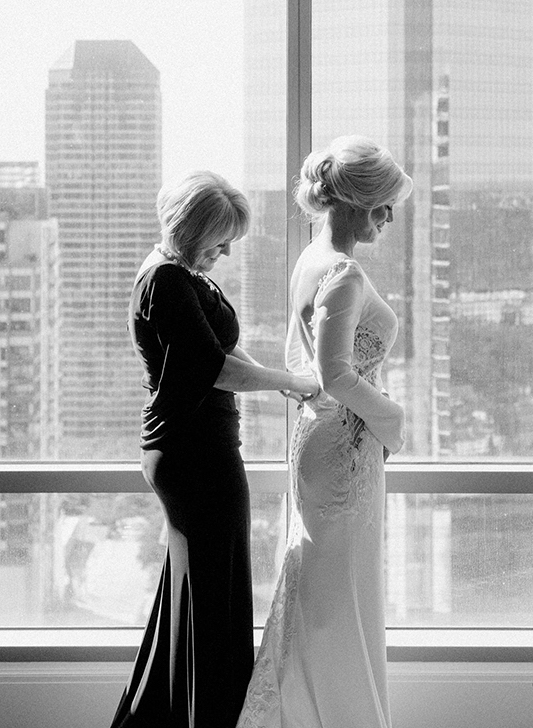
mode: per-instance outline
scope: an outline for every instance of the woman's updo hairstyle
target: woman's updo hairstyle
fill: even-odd
[[[365,209],[372,209],[394,198],[396,204],[407,198],[412,188],[412,180],[393,159],[391,153],[368,138],[353,135],[336,138],[325,150],[313,152],[305,159],[295,191],[295,198],[302,210],[314,217],[319,217],[340,202]]]
[[[250,208],[246,197],[219,175],[208,171],[199,171],[190,174],[180,182],[163,186],[158,194],[157,203],[157,210],[161,226],[162,242],[182,257],[187,264],[193,266],[201,250],[225,240],[230,242],[242,238],[248,231],[250,220]]]

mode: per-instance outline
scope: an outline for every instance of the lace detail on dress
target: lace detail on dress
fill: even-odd
[[[333,278],[345,269],[349,262],[347,259],[343,259],[334,264],[318,281],[317,291],[315,295],[315,301],[322,290]],[[317,313],[315,304],[313,315],[310,320],[310,327],[316,337],[316,321]]]
[[[252,679],[249,685],[244,707],[238,723],[239,728],[262,728],[273,725],[280,725],[280,722],[268,717],[279,711],[280,701],[280,684],[282,680],[284,664],[290,651],[291,644],[295,631],[295,607],[300,577],[301,557],[301,528],[293,524],[293,544],[286,553],[255,665]]]
[[[374,486],[381,464],[376,458],[376,443],[382,449],[375,437],[365,429],[363,421],[343,405],[337,404],[336,409],[339,426],[335,430],[331,428],[331,446],[324,454],[324,464],[331,473],[330,498],[327,503],[322,504],[319,510],[323,518],[353,513],[361,517],[366,526],[371,526],[373,521],[372,512]]]
[[[298,478],[297,474],[302,448],[306,444],[307,440],[305,432],[308,422],[301,412],[294,425],[291,441],[289,466],[290,470],[291,478],[292,495],[294,504],[298,511],[301,512],[302,506],[302,499],[299,491],[297,487]]]
[[[317,289],[317,293],[330,282],[330,280],[341,272],[352,262],[348,259],[341,259],[334,264],[319,280]]]
[[[386,347],[378,334],[365,326],[358,325],[354,333],[353,368],[371,384],[375,385],[377,378],[377,374],[386,354]]]
[[[383,462],[382,447],[378,440],[365,428],[362,420],[346,407],[324,393],[316,402],[306,406],[295,425],[291,447],[291,464],[293,496],[298,511],[302,513],[303,504],[314,509],[323,517],[334,517],[342,515],[358,515],[367,527],[373,524],[373,501],[374,491],[383,474]],[[309,450],[316,452],[316,460],[310,461]]]
[[[365,427],[363,420],[345,406],[324,393],[315,403],[310,404],[308,412],[313,411],[313,416],[300,415],[295,425],[291,449],[291,464],[294,475],[294,497],[297,507],[301,510],[303,498],[297,483],[304,484],[312,479],[315,475],[304,471],[299,467],[301,450],[308,447],[314,431],[322,429],[326,434],[325,439],[317,442],[316,448],[321,454],[323,467],[322,472],[328,479],[329,484],[323,502],[315,505],[323,517],[331,517],[343,514],[356,514],[361,517],[365,525],[371,526],[373,522],[373,495],[376,483],[380,481],[383,464],[383,447]],[[387,347],[378,334],[366,325],[358,325],[354,333],[352,368],[364,379],[375,387]],[[327,284],[333,276],[346,267],[347,261],[338,261],[321,280],[319,288]]]

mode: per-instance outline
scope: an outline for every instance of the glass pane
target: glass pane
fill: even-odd
[[[399,316],[401,330],[386,371],[386,385],[392,396],[406,406],[408,440],[399,458],[447,460],[530,458],[533,447],[533,400],[531,390],[533,351],[532,302],[531,298],[533,211],[533,96],[529,82],[533,69],[533,17],[529,0],[466,3],[461,0],[406,0],[400,4],[394,0],[313,0],[313,147],[321,147],[340,134],[363,134],[388,147],[414,180],[414,190],[374,249],[372,259],[363,263],[375,284]]]
[[[533,526],[533,495],[469,495],[389,494],[387,500],[386,537],[387,625],[394,627],[530,627],[532,615],[533,573],[533,543],[531,537]]]
[[[251,4],[236,0],[217,3],[165,0],[147,17],[145,2],[95,0],[89,14],[69,0],[4,0],[0,12],[4,38],[0,52],[2,67],[11,70],[0,78],[0,94],[6,108],[0,129],[0,459],[86,460],[138,459],[139,417],[144,398],[140,367],[133,355],[125,324],[130,290],[138,265],[160,237],[154,202],[161,183],[194,169],[212,169],[246,192],[252,201],[253,225],[247,240],[234,247],[233,256],[216,274],[242,315],[243,343],[262,363],[282,366],[286,313],[285,256],[285,2],[280,0]],[[254,394],[241,397],[244,451],[252,459],[285,459],[285,402],[279,394]]]
[[[214,276],[238,303],[242,332],[241,344],[257,360],[266,366],[284,368],[284,346],[287,320],[286,223],[285,177],[286,173],[286,0],[262,0],[258,2],[244,2],[244,173],[243,186],[252,208],[252,225],[246,240],[236,246],[241,254],[219,264]],[[243,456],[248,460],[284,460],[286,456],[286,402],[278,392],[252,392],[239,394],[239,405],[243,435]]]
[[[150,493],[112,495],[113,494],[5,494],[0,496],[0,591],[3,596],[0,602],[0,624],[4,627],[64,627],[133,626],[144,627],[159,578],[166,548],[164,521],[157,499]],[[266,618],[283,555],[286,536],[286,496],[282,494],[257,494],[252,497],[252,550],[255,625],[262,626]]]

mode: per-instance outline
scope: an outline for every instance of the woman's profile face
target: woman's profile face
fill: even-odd
[[[200,249],[194,263],[194,269],[204,273],[212,270],[218,259],[222,255],[230,256],[231,252],[231,240],[223,240],[218,242],[214,241],[210,241],[207,246]]]
[[[394,200],[392,199],[381,205],[376,207],[371,210],[362,210],[363,215],[357,216],[354,228],[354,236],[357,242],[366,243],[373,243],[384,228],[385,224],[393,221],[393,210]]]

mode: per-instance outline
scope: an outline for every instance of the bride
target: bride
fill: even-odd
[[[287,342],[287,367],[294,372],[315,374],[323,390],[317,398],[303,403],[293,432],[290,461],[294,504],[288,546],[270,613],[237,728],[391,728],[387,689],[383,582],[384,456],[403,447],[404,410],[382,392],[380,370],[397,334],[397,317],[376,291],[354,256],[354,248],[373,244],[385,225],[393,221],[393,207],[411,194],[412,182],[387,151],[364,137],[346,136],[334,140],[326,150],[310,154],[304,162],[295,198],[302,209],[315,217],[323,217],[323,227],[299,257],[291,281],[292,316]]]

